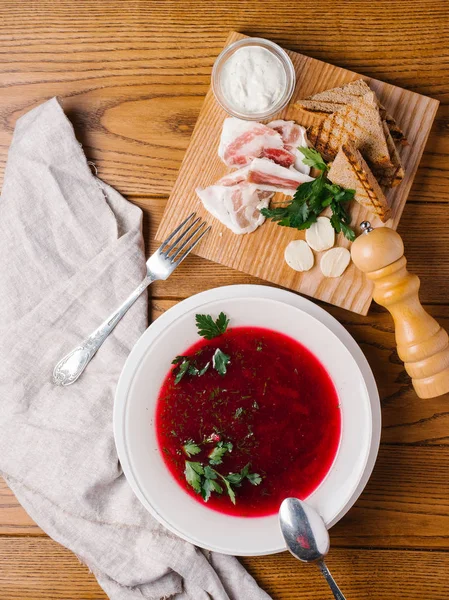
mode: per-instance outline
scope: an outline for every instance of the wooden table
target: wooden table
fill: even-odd
[[[4,1],[0,4],[0,168],[2,173],[15,121],[19,115],[54,95],[59,95],[89,158],[95,161],[101,177],[142,208],[145,214],[145,237],[148,253],[154,245],[152,241],[209,83],[211,67],[230,30],[268,37],[284,46],[439,99],[441,105],[399,228],[405,242],[410,268],[422,278],[421,296],[429,311],[449,330],[449,27],[448,4],[443,0],[312,1],[191,1],[95,2],[91,0],[22,2]],[[373,476],[355,507],[332,531],[332,547],[328,562],[349,599],[447,600],[449,588],[449,396],[427,401],[417,399],[397,355],[390,316],[374,306],[366,318],[326,306],[348,329],[362,347],[375,373],[382,401],[383,423],[382,444]],[[24,512],[4,483],[0,483],[0,595],[1,599],[98,599],[106,597],[86,568],[71,553],[50,540]],[[297,564],[288,554],[242,561],[263,587],[277,600],[330,598],[317,570]],[[151,308],[153,319],[181,299],[208,288],[234,283],[257,283],[255,279],[194,257],[190,259],[167,281],[153,285]]]

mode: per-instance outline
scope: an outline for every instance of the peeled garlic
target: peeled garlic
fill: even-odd
[[[313,267],[314,261],[314,257],[312,251],[307,243],[303,240],[294,240],[289,243],[285,249],[284,256],[286,263],[293,269],[300,272],[307,271]]]
[[[306,230],[306,241],[312,249],[318,252],[326,250],[333,247],[335,242],[335,232],[328,217],[318,217],[317,221],[311,225],[309,229]]]
[[[350,252],[346,248],[338,247],[329,250],[321,257],[320,267],[323,275],[327,277],[340,277],[346,269],[351,259]]]

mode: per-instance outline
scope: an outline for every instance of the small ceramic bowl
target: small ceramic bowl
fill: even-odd
[[[268,40],[261,38],[246,38],[231,44],[224,49],[215,61],[212,73],[212,86],[213,92],[217,101],[227,113],[235,117],[245,120],[254,120],[259,121],[268,119],[280,111],[287,105],[291,98],[296,85],[296,76],[294,67],[292,62],[286,51],[276,44]],[[265,111],[256,113],[251,113],[239,112],[228,100],[223,92],[221,81],[221,76],[223,67],[229,58],[240,48],[249,46],[264,48],[274,55],[280,61],[285,73],[285,87],[277,101]]]
[[[373,429],[372,406],[364,377],[356,361],[343,342],[325,325],[303,310],[282,302],[249,294],[236,298],[229,297],[229,288],[220,288],[206,293],[216,292],[213,301],[195,302],[195,298],[187,299],[184,311],[182,304],[175,306],[152,324],[136,344],[125,365],[117,388],[114,418],[114,430],[119,457],[126,476],[137,496],[154,517],[174,533],[198,546],[224,553],[240,555],[257,555],[279,552],[285,549],[276,514],[265,517],[246,518],[227,515],[215,511],[190,497],[174,479],[166,467],[158,446],[155,427],[155,410],[158,393],[173,359],[198,339],[195,323],[196,312],[216,314],[223,310],[230,318],[232,326],[257,326],[266,327],[291,336],[312,351],[326,368],[335,385],[340,400],[342,423],[342,435],[339,448],[332,467],[323,481],[307,500],[322,516],[328,526],[334,524],[346,511],[361,491],[361,481],[372,468],[372,445]],[[378,432],[376,428],[374,444],[377,454]],[[261,286],[243,286],[250,290]]]

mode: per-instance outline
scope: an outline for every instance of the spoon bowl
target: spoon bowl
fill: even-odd
[[[280,528],[288,548],[292,555],[304,562],[317,564],[333,593],[336,600],[345,600],[344,596],[338,587],[324,561],[324,556],[328,553],[330,546],[329,535],[324,522],[320,515],[311,506],[296,498],[287,498],[282,502],[279,513]]]

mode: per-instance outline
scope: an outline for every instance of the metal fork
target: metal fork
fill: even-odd
[[[68,386],[75,382],[80,376],[90,361],[117,324],[146,288],[155,280],[166,280],[211,228],[210,226],[204,229],[206,223],[202,222],[198,225],[200,218],[193,220],[196,213],[193,213],[177,227],[147,261],[147,273],[145,278],[140,284],[128,297],[117,310],[112,313],[91,335],[59,361],[54,369],[52,380],[55,385]],[[184,231],[183,228],[189,223],[188,227]]]

